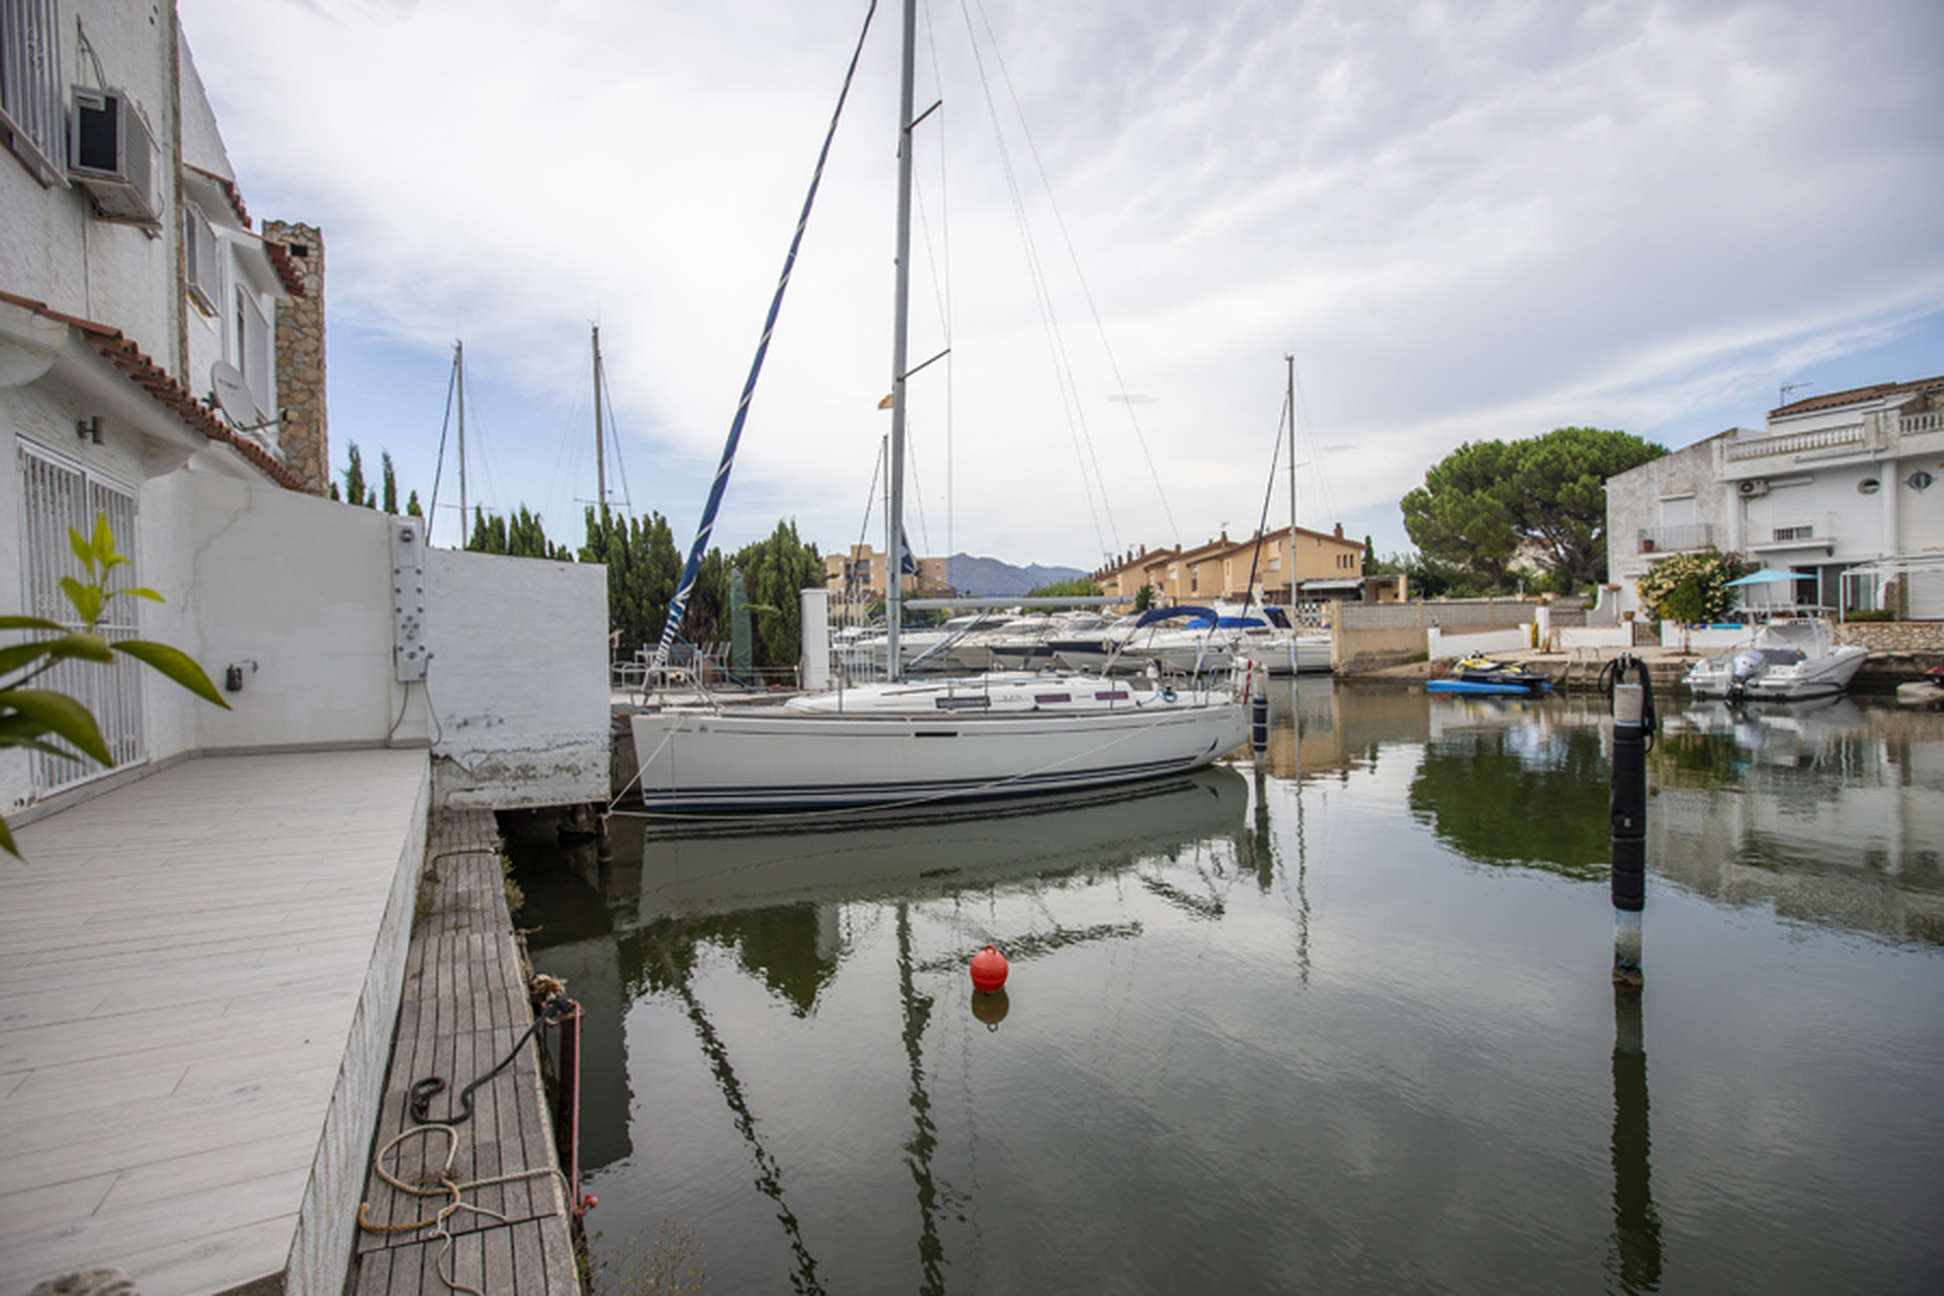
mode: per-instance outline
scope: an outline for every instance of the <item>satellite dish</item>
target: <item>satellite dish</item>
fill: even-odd
[[[240,426],[248,426],[257,422],[259,418],[254,398],[240,370],[232,364],[220,360],[212,364],[210,378],[216,403],[232,422]]]

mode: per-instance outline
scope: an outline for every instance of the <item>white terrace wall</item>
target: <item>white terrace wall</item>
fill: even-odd
[[[604,567],[438,550],[427,554],[426,641],[434,656],[425,685],[395,682],[390,517],[368,510],[190,467],[146,481],[140,491],[138,579],[164,593],[167,603],[141,605],[141,634],[188,651],[222,689],[227,666],[242,666],[242,688],[224,695],[232,709],[211,707],[150,672],[144,681],[144,719],[151,763],[187,752],[319,746],[433,743],[434,803],[505,808],[605,799],[609,791],[606,588]],[[0,795],[13,807],[28,801],[25,762],[0,765]]]
[[[427,553],[427,641],[432,654],[426,687],[436,708],[434,793],[442,805],[508,808],[606,800],[609,794],[610,730],[607,587],[605,566],[440,550]]]

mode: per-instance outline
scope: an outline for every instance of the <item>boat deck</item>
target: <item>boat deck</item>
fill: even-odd
[[[144,1296],[215,1292],[262,1280],[295,1291],[337,1290],[341,1284],[399,993],[430,788],[426,752],[374,750],[200,758],[184,761],[16,830],[25,863],[0,856],[0,966],[10,991],[0,1015],[0,1291],[12,1296],[57,1273],[104,1265],[128,1271]]]

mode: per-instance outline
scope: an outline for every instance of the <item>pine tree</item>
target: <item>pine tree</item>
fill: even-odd
[[[367,488],[363,470],[360,450],[355,442],[348,442],[347,447],[347,465],[343,472],[345,487],[345,499],[355,505],[365,505],[367,500]]]

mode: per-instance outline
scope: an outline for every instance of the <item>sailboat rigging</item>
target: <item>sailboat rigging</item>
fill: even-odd
[[[651,813],[716,814],[754,810],[829,813],[855,808],[878,809],[1086,788],[1201,768],[1240,745],[1246,736],[1246,701],[1254,675],[1240,662],[1243,685],[1232,689],[1202,680],[1192,689],[1144,688],[1099,676],[1014,673],[920,684],[900,681],[906,386],[913,373],[907,352],[913,127],[913,108],[915,0],[903,0],[892,381],[892,424],[887,462],[887,682],[765,705],[664,707],[631,715],[643,808]],[[753,393],[862,46],[861,32],[823,147],[680,584],[671,606],[655,664],[664,665],[716,518]]]

